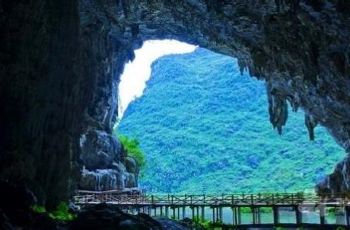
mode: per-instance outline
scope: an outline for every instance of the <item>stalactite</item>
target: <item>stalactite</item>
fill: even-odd
[[[269,109],[270,121],[274,128],[276,128],[279,134],[281,135],[282,133],[282,127],[286,124],[288,117],[288,107],[287,103],[286,98],[283,94],[279,93],[275,88],[271,89],[271,88],[267,82],[267,91],[268,97]]]
[[[314,138],[314,129],[317,125],[318,122],[317,121],[314,117],[308,114],[305,114],[305,124],[308,130],[310,140],[314,140],[315,136]]]
[[[237,61],[240,70],[240,74],[243,75],[243,73],[246,67],[246,65],[244,61],[240,59],[238,59],[238,63]]]
[[[288,100],[292,108],[293,113],[294,112],[297,112],[300,106],[300,97],[296,94],[292,96],[292,95],[287,96],[287,100]]]

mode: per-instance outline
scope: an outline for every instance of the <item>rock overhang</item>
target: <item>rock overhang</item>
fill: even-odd
[[[256,1],[166,0],[104,1],[82,0],[63,5],[59,1],[53,0],[49,5],[38,0],[28,3],[2,4],[0,9],[3,13],[0,22],[4,36],[1,51],[1,94],[4,104],[12,108],[26,108],[25,113],[20,109],[7,109],[1,119],[4,124],[12,124],[4,126],[3,153],[4,160],[1,165],[0,178],[10,179],[14,175],[27,183],[33,181],[34,189],[43,201],[66,199],[75,187],[81,165],[79,160],[82,150],[79,144],[80,137],[91,130],[97,130],[110,136],[117,112],[117,85],[125,63],[134,58],[133,50],[141,46],[144,40],[171,38],[197,45],[211,50],[238,58],[241,69],[248,69],[252,75],[267,82],[271,122],[280,131],[287,120],[287,100],[295,110],[300,107],[305,111],[307,128],[313,138],[313,127],[318,123],[326,127],[336,140],[349,153],[350,147],[350,44],[349,2],[341,0],[316,1],[296,0]],[[336,173],[338,184],[348,184],[346,173]],[[29,174],[20,168],[31,168]],[[13,30],[19,35],[13,40]],[[15,123],[10,117],[18,118]],[[34,9],[42,9],[34,14]],[[57,69],[57,62],[62,67]],[[56,179],[59,183],[51,184]]]

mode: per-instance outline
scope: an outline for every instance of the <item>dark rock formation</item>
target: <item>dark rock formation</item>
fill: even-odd
[[[93,230],[97,229],[102,230],[110,230],[114,229],[123,230],[165,230],[182,230],[191,229],[184,226],[174,221],[163,218],[164,219],[154,219],[147,215],[142,213],[137,215],[136,216],[124,213],[114,206],[111,205],[102,204],[88,208],[78,215],[78,217],[70,226],[69,230],[82,230],[80,229],[89,230],[89,229]]]
[[[250,0],[224,1],[156,0],[114,1],[74,0],[63,3],[57,0],[39,1],[22,1],[2,0],[0,4],[0,99],[2,110],[0,117],[0,177],[19,183],[28,184],[41,202],[52,208],[59,200],[67,199],[76,186],[83,165],[79,159],[82,150],[79,144],[86,133],[96,130],[108,136],[111,132],[116,114],[118,80],[125,63],[133,58],[133,50],[141,45],[144,40],[171,38],[196,44],[215,51],[237,57],[242,69],[246,68],[256,77],[266,80],[269,90],[271,122],[281,132],[287,117],[287,100],[295,109],[302,107],[307,116],[327,128],[337,141],[346,151],[350,151],[350,41],[350,2],[342,0],[308,1],[302,0],[254,1]],[[335,173],[330,179],[332,186],[345,178]],[[313,138],[312,130],[315,123],[307,120],[307,124]],[[108,153],[99,158],[102,162],[112,156]],[[109,145],[101,144],[102,148],[115,146],[111,141]]]
[[[79,185],[79,189],[86,190],[95,190],[99,191],[108,190],[121,190],[132,187],[137,187],[138,166],[135,163],[134,168],[130,166],[130,162],[134,159],[127,157],[127,153],[120,142],[116,138],[104,131],[95,130],[91,130],[81,136],[80,141],[81,152],[80,157],[82,162],[83,168]],[[129,167],[125,167],[126,164]]]
[[[48,230],[53,229],[59,229],[60,223],[56,221],[51,218],[46,214],[35,213],[31,210],[31,206],[35,204],[37,200],[31,191],[29,191],[27,187],[15,185],[4,181],[0,181],[0,188],[1,192],[0,201],[0,229],[8,230],[23,229]]]
[[[345,196],[343,195],[349,196],[350,184],[350,160],[348,155],[344,160],[336,165],[334,172],[317,185],[316,189],[319,194],[323,195],[323,194],[335,196]]]
[[[0,180],[0,188],[2,192],[0,206],[0,230],[13,230],[17,229],[32,230],[90,230],[109,230],[113,229],[124,230],[133,229],[137,230],[186,229],[190,229],[174,221],[165,219],[159,220],[153,218],[145,214],[132,215],[124,213],[114,205],[101,204],[99,205],[93,205],[76,212],[77,218],[70,222],[66,222],[53,219],[46,213],[35,213],[28,207],[35,203],[35,198],[31,192],[26,188],[22,186],[17,186]],[[16,199],[10,199],[10,193],[15,194]]]
[[[27,223],[31,219],[30,212],[30,207],[36,203],[36,198],[31,191],[29,191],[27,187],[19,185],[12,184],[5,181],[0,181],[0,189],[1,193],[0,200],[0,213],[1,217],[4,221],[4,223],[7,218],[10,221],[16,221],[16,223],[21,224]],[[10,198],[15,197],[15,200]]]
[[[79,154],[78,143],[82,123],[83,115],[88,103],[85,96],[83,80],[80,76],[80,51],[78,1],[72,1],[62,4],[58,1],[32,1],[34,2],[5,0],[0,2],[0,31],[2,35],[0,39],[0,103],[3,107],[0,116],[0,177],[19,183],[26,183],[35,193],[40,201],[52,207],[60,200],[67,199],[75,186],[72,179],[79,176],[78,158]]]
[[[120,211],[118,208],[102,204],[89,208],[78,215],[77,219],[73,222],[70,228],[71,230],[88,229],[141,229],[145,229],[143,230],[149,229],[149,226],[139,222],[137,218],[131,215],[126,214]]]
[[[90,170],[96,169],[111,168],[114,162],[119,162],[123,156],[122,157],[123,152],[121,143],[111,135],[105,132],[96,130],[92,130],[87,133],[82,135],[80,139],[80,144],[82,152],[80,156],[83,162],[85,167]]]

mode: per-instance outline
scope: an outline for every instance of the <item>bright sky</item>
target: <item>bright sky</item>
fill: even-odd
[[[130,102],[134,100],[138,97],[142,96],[144,89],[145,89],[147,80],[149,80],[151,73],[151,64],[157,59],[162,56],[170,54],[175,54],[188,53],[193,52],[196,48],[196,46],[174,40],[150,40],[145,42],[141,48],[135,51],[135,58],[133,62],[127,63],[125,67],[124,72],[121,77],[121,81],[119,85],[119,102],[118,115],[119,119],[121,119]]]

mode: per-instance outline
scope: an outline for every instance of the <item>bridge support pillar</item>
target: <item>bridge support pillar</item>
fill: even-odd
[[[204,220],[205,218],[205,206],[202,206],[201,209],[201,219]]]
[[[258,224],[259,224],[263,223],[261,221],[261,210],[259,207],[257,216],[258,218]]]
[[[219,221],[222,222],[223,222],[223,208],[221,207],[217,208],[219,209]]]
[[[258,207],[252,207],[251,210],[252,210],[253,220],[253,224],[260,224],[261,222],[261,217],[260,208]]]
[[[220,219],[219,214],[219,207],[217,207],[216,210],[216,221],[214,222],[219,222],[219,217]]]
[[[325,225],[325,207],[322,203],[319,207],[320,211],[320,223],[321,225]]]
[[[171,207],[171,208],[173,212],[172,218],[175,219],[176,219],[176,216],[175,207]]]
[[[212,208],[212,222],[215,223],[216,222],[215,215],[215,207],[214,206],[210,207]]]
[[[345,206],[345,214],[346,222],[345,222],[348,228],[350,225],[350,221],[349,218],[350,217],[349,213],[350,215],[349,211],[350,213],[349,206]]]
[[[193,221],[195,218],[195,207],[194,206],[190,206],[192,218]]]
[[[237,225],[241,225],[242,222],[241,209],[240,207],[237,207]]]
[[[251,207],[252,217],[254,226],[257,222],[256,217],[256,208],[255,207]]]
[[[183,206],[182,209],[182,219],[184,219],[186,215],[185,208],[187,207]]]
[[[298,227],[301,227],[302,225],[302,214],[299,206],[297,205],[293,208],[295,209],[296,223]]]
[[[233,226],[237,225],[236,218],[236,211],[234,207],[231,207],[232,215],[232,224]]]
[[[279,220],[279,208],[277,206],[273,206],[272,210],[273,208],[273,217],[274,225],[278,225],[280,221]]]

